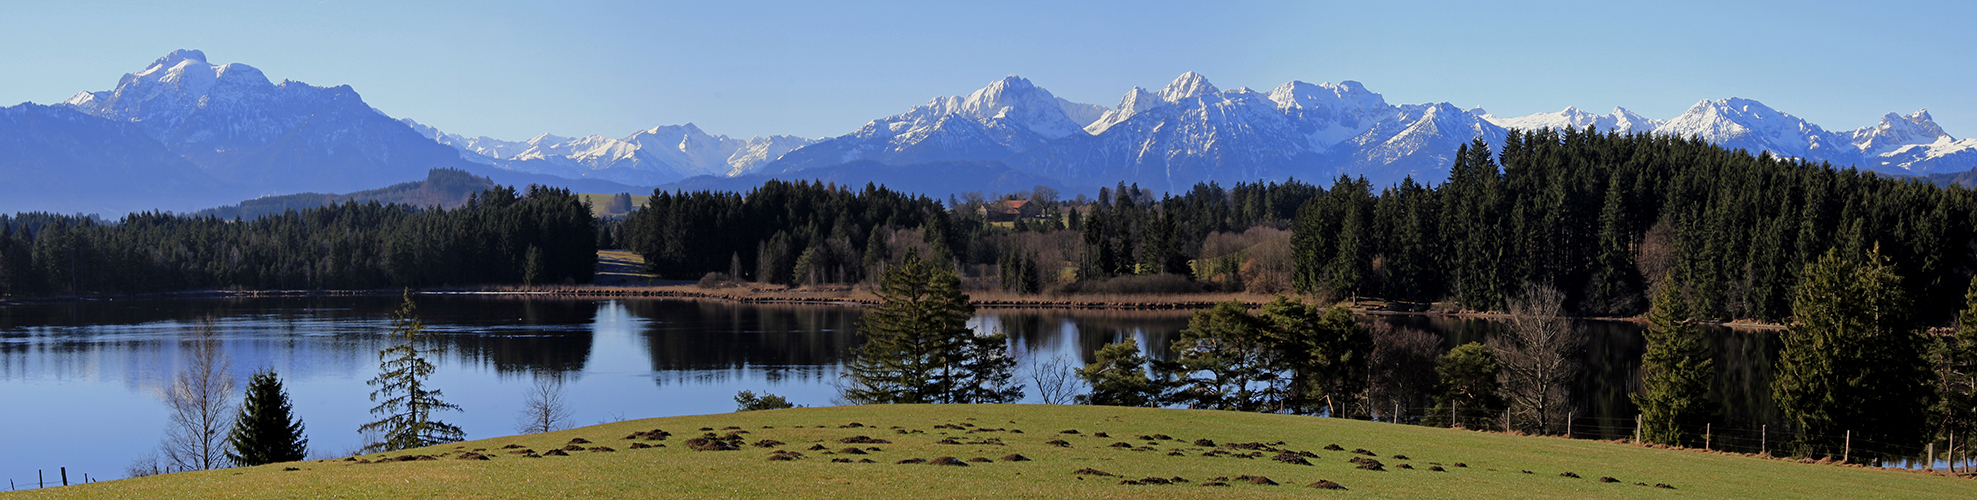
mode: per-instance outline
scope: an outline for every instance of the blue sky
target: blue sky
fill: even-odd
[[[1358,80],[1393,104],[1444,101],[1509,117],[1573,106],[1602,113],[1620,105],[1652,118],[1671,118],[1699,100],[1746,96],[1836,131],[1871,125],[1883,114],[1927,108],[1952,136],[1977,137],[1977,28],[1977,1],[1790,2],[1594,1],[1172,2],[894,1],[871,2],[652,1],[470,2],[417,1],[101,2],[88,0],[0,6],[0,44],[11,57],[0,77],[0,103],[54,103],[82,90],[103,90],[175,48],[202,49],[213,63],[246,62],[271,76],[321,85],[350,84],[373,105],[396,117],[409,117],[451,132],[518,140],[540,133],[620,136],[651,126],[692,122],[713,133],[744,137],[761,134],[838,135],[941,95],[965,94],[1007,74],[1019,74],[1067,99],[1111,106],[1132,86],[1158,88],[1186,70],[1201,72],[1219,87],[1267,89],[1293,79],[1317,83]]]

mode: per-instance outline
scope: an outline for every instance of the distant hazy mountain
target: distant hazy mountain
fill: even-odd
[[[693,124],[654,127],[617,140],[594,134],[576,139],[543,134],[520,143],[484,137],[469,138],[447,133],[409,119],[400,120],[427,138],[459,150],[466,160],[508,170],[578,179],[602,179],[630,185],[654,185],[700,175],[738,175],[815,141],[793,136],[769,136],[741,140],[706,133]]]
[[[354,191],[423,178],[430,169],[466,166],[454,151],[424,139],[400,123],[369,107],[349,86],[317,87],[294,81],[270,82],[259,70],[240,63],[211,65],[200,50],[179,50],[160,58],[143,70],[125,75],[113,90],[78,93],[64,104],[77,110],[115,122],[132,124],[211,176],[255,194],[270,195],[314,191]]]
[[[1068,191],[1127,182],[1162,191],[1184,190],[1201,181],[1227,184],[1296,178],[1323,184],[1340,175],[1363,176],[1380,186],[1408,177],[1440,183],[1457,148],[1478,138],[1497,145],[1509,129],[1580,127],[1700,138],[1727,147],[1938,180],[1977,168],[1977,139],[1955,139],[1924,112],[1887,115],[1876,125],[1838,133],[1748,99],[1703,100],[1672,120],[1649,119],[1620,108],[1602,116],[1575,109],[1506,118],[1445,103],[1393,104],[1356,82],[1314,84],[1292,81],[1265,92],[1244,88],[1221,90],[1200,74],[1185,73],[1159,91],[1133,87],[1113,107],[1070,102],[1014,74],[963,96],[940,97],[840,136],[819,140],[780,135],[741,140],[707,133],[693,124],[653,127],[621,138],[540,136],[524,141],[464,137],[374,110],[349,86],[319,87],[287,80],[276,83],[245,63],[211,64],[201,51],[180,49],[126,76],[111,90],[80,93],[56,106],[25,104],[0,109],[0,211],[94,212],[112,217],[139,210],[185,211],[258,197],[330,192],[350,193],[422,179],[433,169],[459,169],[506,185],[542,184],[595,193],[644,192],[652,187],[737,186],[772,178],[825,180],[842,184],[884,183],[897,189],[935,194],[1028,189],[1040,183]]]
[[[124,215],[129,212],[162,210],[185,211],[247,197],[248,192],[216,179],[146,135],[136,124],[115,122],[90,116],[65,106],[47,106],[27,103],[0,109],[0,213],[35,211]]]
[[[1698,137],[1721,146],[1753,152],[1768,151],[1775,155],[1830,163],[1839,167],[1855,166],[1872,171],[1902,175],[1922,175],[1963,172],[1977,167],[1977,139],[1956,140],[1935,124],[1925,109],[1910,115],[1886,114],[1878,125],[1847,132],[1833,132],[1750,99],[1732,98],[1700,101],[1681,115],[1666,121],[1645,119],[1618,107],[1612,115],[1594,115],[1572,108],[1556,113],[1543,113],[1511,118],[1499,118],[1475,111],[1479,115],[1503,127],[1528,129],[1595,126],[1597,130],[1652,133],[1681,137]]]
[[[856,160],[851,162],[786,174],[758,173],[732,177],[720,176],[701,176],[659,186],[659,190],[671,192],[704,190],[746,192],[772,179],[791,181],[820,181],[859,190],[868,184],[884,186],[892,190],[940,198],[972,192],[993,193],[1006,193],[1031,190],[1040,185],[1049,187],[1065,194],[1074,194],[1079,190],[1065,186],[1054,179],[1016,170],[998,162],[988,161],[958,161],[895,165],[887,165],[874,160]]]
[[[225,206],[197,211],[194,216],[215,216],[227,219],[240,218],[249,220],[272,214],[279,214],[289,210],[302,210],[347,202],[393,204],[429,207],[457,208],[466,204],[470,197],[495,187],[496,183],[485,177],[476,176],[462,170],[446,169],[433,169],[425,180],[392,185],[383,188],[343,194],[304,193],[259,198]]]
[[[862,158],[893,164],[949,160],[1003,160],[1014,168],[1074,185],[1109,185],[1123,180],[1158,190],[1183,190],[1198,182],[1215,181],[1225,184],[1294,178],[1324,181],[1341,174],[1363,175],[1385,184],[1407,175],[1437,179],[1445,177],[1448,161],[1459,145],[1479,137],[1495,142],[1503,136],[1503,128],[1445,104],[1391,105],[1356,82],[1316,85],[1293,81],[1266,93],[1246,89],[1220,90],[1200,74],[1186,73],[1158,92],[1137,87],[1127,92],[1115,108],[1071,104],[1014,75],[964,97],[943,97],[902,114],[871,122],[857,132],[798,149],[765,167],[765,171],[788,173]]]

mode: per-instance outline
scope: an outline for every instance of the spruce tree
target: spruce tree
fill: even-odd
[[[440,348],[422,349],[418,346],[429,335],[414,313],[416,308],[407,289],[400,309],[393,314],[391,336],[399,342],[380,351],[380,374],[366,383],[376,387],[369,399],[378,403],[370,412],[384,418],[361,426],[358,432],[379,432],[382,440],[365,447],[366,452],[393,451],[461,441],[465,435],[459,427],[432,418],[432,413],[447,410],[459,411],[461,407],[443,401],[441,390],[429,388],[426,384],[436,369],[426,357],[441,354]]]
[[[1665,283],[1654,297],[1648,315],[1647,348],[1643,358],[1643,393],[1631,395],[1641,412],[1641,436],[1646,442],[1685,446],[1698,446],[1702,444],[1700,429],[1711,415],[1707,394],[1714,378],[1714,362],[1701,338],[1702,333],[1697,327],[1676,283]]]
[[[866,338],[848,367],[849,386],[842,391],[844,399],[861,404],[884,403],[926,403],[951,402],[953,393],[962,385],[960,378],[966,341],[974,333],[965,326],[973,311],[960,289],[959,281],[948,265],[930,265],[914,253],[908,253],[900,264],[886,270],[877,294],[882,302],[860,320],[858,332]]]
[[[301,421],[293,416],[290,401],[277,375],[270,369],[253,375],[248,384],[246,395],[228,437],[227,458],[238,466],[250,466],[303,460],[307,453],[307,441]]]
[[[1843,257],[1835,248],[1805,268],[1803,281],[1792,303],[1796,320],[1782,339],[1783,346],[1774,373],[1772,392],[1780,410],[1799,433],[1794,452],[1798,456],[1839,456],[1849,433],[1853,445],[1848,455],[1852,461],[1865,463],[1916,451],[1923,438],[1924,413],[1934,394],[1928,390],[1928,366],[1923,357],[1924,335],[1908,320],[1908,303],[1900,288],[1900,279],[1878,249],[1867,251],[1860,262]]]

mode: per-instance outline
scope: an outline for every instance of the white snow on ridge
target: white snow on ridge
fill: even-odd
[[[402,119],[404,123],[427,137],[461,151],[465,159],[506,169],[574,178],[599,178],[635,185],[654,185],[699,175],[735,176],[748,172],[793,150],[816,141],[790,136],[772,136],[738,140],[722,135],[709,135],[693,124],[653,127],[619,139],[593,135],[571,138],[544,133],[525,141],[507,141],[485,137],[469,138],[455,134],[448,134],[410,119]]]

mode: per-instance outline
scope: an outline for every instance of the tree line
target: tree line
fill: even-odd
[[[0,294],[26,296],[138,293],[212,289],[365,289],[472,285],[498,283],[589,283],[594,273],[597,228],[586,205],[568,190],[531,186],[524,194],[503,186],[475,194],[463,208],[445,209],[354,202],[270,215],[249,221],[162,213],[137,213],[112,222],[89,217],[34,213],[0,216]]]
[[[1968,190],[1724,148],[1696,139],[1567,128],[1563,130],[1513,131],[1493,156],[1490,145],[1477,140],[1458,151],[1446,183],[1428,187],[1409,180],[1375,191],[1363,180],[1340,178],[1327,193],[1300,208],[1294,230],[1295,286],[1302,292],[1426,302],[1452,298],[1470,310],[1502,310],[1521,283],[1544,283],[1570,294],[1567,310],[1575,314],[1626,316],[1642,313],[1662,282],[1679,282],[1696,315],[1710,319],[1746,318],[1778,322],[1791,316],[1792,294],[1805,278],[1804,269],[1831,249],[1857,258],[1877,246],[1903,280],[1899,288],[1914,300],[1922,320],[1944,321],[1960,302],[1960,287],[1977,268],[1977,256],[1971,253],[1977,196]]]

